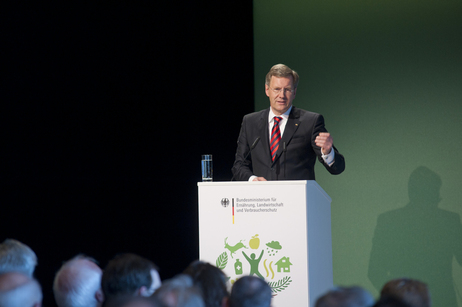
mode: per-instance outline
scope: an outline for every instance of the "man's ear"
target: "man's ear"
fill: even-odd
[[[139,288],[136,292],[136,296],[140,296],[145,297],[151,296],[148,293],[148,288],[145,286],[143,286]]]
[[[269,87],[266,83],[265,85],[265,92],[268,97],[269,97]]]
[[[100,304],[102,304],[104,300],[104,295],[101,288],[96,291],[95,296],[96,301]]]

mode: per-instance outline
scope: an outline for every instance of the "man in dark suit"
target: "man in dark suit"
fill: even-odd
[[[340,174],[345,168],[344,158],[333,145],[332,137],[325,128],[323,116],[315,113],[296,108],[291,104],[295,97],[299,78],[297,73],[284,64],[277,64],[271,68],[266,77],[265,90],[270,102],[270,108],[244,116],[239,137],[235,161],[232,169],[233,177],[237,180],[261,181],[272,180],[315,180],[314,168],[316,157],[322,163],[331,174]]]

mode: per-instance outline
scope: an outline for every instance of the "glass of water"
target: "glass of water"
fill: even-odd
[[[210,154],[205,154],[203,155],[202,156],[201,162],[202,174],[202,181],[206,182],[209,181],[213,181],[213,170],[212,155]]]

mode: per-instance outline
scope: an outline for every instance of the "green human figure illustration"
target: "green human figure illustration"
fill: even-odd
[[[259,258],[255,260],[256,256],[253,252],[250,256],[250,258],[244,253],[246,252],[242,252],[245,258],[246,258],[250,265],[250,271],[249,276],[251,276],[254,274],[258,276],[263,279],[265,278],[259,273],[258,268],[260,262],[264,252],[264,250],[262,250]]]

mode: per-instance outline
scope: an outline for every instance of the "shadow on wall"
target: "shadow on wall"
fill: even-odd
[[[378,217],[375,231],[370,259],[368,275],[371,282],[379,292],[384,284],[391,279],[405,277],[417,279],[427,283],[431,292],[433,306],[457,306],[456,292],[460,298],[460,289],[455,289],[452,274],[452,261],[454,255],[458,263],[462,266],[462,227],[459,214],[437,208],[440,201],[440,189],[442,182],[440,176],[426,167],[421,166],[413,171],[409,179],[408,190],[410,201],[405,207],[383,213]]]

